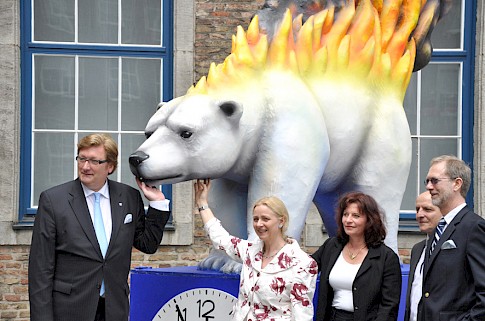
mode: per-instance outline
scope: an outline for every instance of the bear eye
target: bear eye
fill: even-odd
[[[187,139],[191,137],[192,136],[192,132],[188,131],[184,131],[180,132],[180,137],[185,138],[183,139]]]

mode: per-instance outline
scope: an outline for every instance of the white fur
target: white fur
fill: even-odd
[[[345,192],[357,190],[373,195],[385,211],[388,233],[386,243],[397,252],[397,233],[400,205],[406,184],[411,158],[411,139],[405,114],[399,99],[381,93],[370,84],[360,85],[322,80],[308,84],[288,72],[267,71],[261,81],[247,84],[208,95],[189,95],[177,98],[161,107],[148,123],[146,131],[150,136],[137,150],[150,156],[137,167],[140,176],[154,184],[176,183],[198,178],[214,178],[210,205],[230,233],[236,236],[254,238],[255,234],[252,225],[252,204],[261,197],[275,195],[282,199],[289,210],[290,218],[288,235],[300,239],[310,205],[314,201],[326,225],[334,224],[334,208],[337,198]],[[232,102],[235,112],[228,116],[219,107],[226,102]],[[192,137],[185,139],[179,135],[184,131],[192,131]]]

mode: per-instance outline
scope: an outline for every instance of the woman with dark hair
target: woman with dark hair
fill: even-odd
[[[337,236],[327,239],[324,243],[312,256],[317,262],[318,268],[321,273],[318,295],[318,303],[316,315],[316,321],[369,321],[379,320],[386,321],[397,320],[401,289],[401,272],[399,259],[395,252],[384,244],[386,231],[382,218],[383,214],[375,200],[369,195],[358,192],[352,192],[343,196],[339,201],[336,211],[336,219],[338,226]]]

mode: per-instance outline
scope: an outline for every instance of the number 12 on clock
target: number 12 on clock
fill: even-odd
[[[195,288],[181,293],[173,297],[165,303],[152,320],[175,321],[227,321],[232,313],[232,308],[236,301],[235,297],[227,292],[211,288]]]

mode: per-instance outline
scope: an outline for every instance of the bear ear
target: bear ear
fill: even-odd
[[[238,122],[242,115],[243,110],[241,105],[233,101],[226,101],[219,104],[220,111],[221,110],[224,114],[226,116],[233,121]]]
[[[160,102],[157,106],[156,110],[158,111],[158,110],[166,104],[166,102]]]

